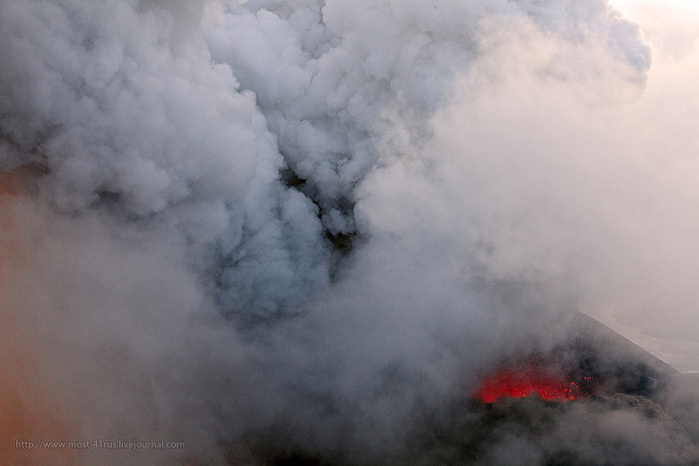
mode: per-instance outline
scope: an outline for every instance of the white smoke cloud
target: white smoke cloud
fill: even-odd
[[[25,399],[47,400],[79,437],[161,437],[187,443],[186,452],[83,452],[82,462],[199,460],[223,464],[259,438],[271,448],[298,444],[312,452],[337,452],[353,463],[400,454],[418,412],[433,410],[477,383],[472,375],[494,363],[503,353],[537,336],[563,312],[578,306],[598,316],[613,308],[666,335],[692,337],[697,321],[688,304],[694,301],[693,233],[692,138],[689,126],[658,126],[655,113],[661,104],[651,80],[643,100],[652,54],[638,27],[602,1],[347,1],[341,0],[168,2],[127,0],[17,0],[0,8],[0,169],[9,170],[31,162],[45,167],[33,196],[4,200],[14,224],[3,239],[3,251],[27,243],[25,255],[7,254],[1,283],[14,291],[3,302],[4,313],[38,348],[36,371],[24,375],[29,388]],[[668,159],[663,143],[671,128],[686,128],[674,144],[677,155]],[[34,355],[35,349],[8,343],[8,354]],[[51,430],[36,426],[10,435],[51,435]],[[672,324],[655,312],[663,304],[683,325]],[[591,429],[617,421],[594,412]],[[535,442],[522,446],[534,456],[549,448]],[[630,434],[617,424],[608,427],[626,440]]]

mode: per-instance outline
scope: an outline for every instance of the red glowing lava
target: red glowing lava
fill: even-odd
[[[557,376],[556,371],[546,371],[534,366],[524,367],[504,368],[499,370],[496,374],[486,377],[479,388],[473,393],[473,397],[487,403],[492,403],[502,398],[519,398],[537,395],[546,400],[559,400],[564,401],[573,400],[583,395],[579,384],[562,376]]]

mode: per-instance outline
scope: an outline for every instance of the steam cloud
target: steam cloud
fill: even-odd
[[[437,410],[478,383],[477,376],[510,349],[547,338],[551,325],[576,308],[601,317],[613,312],[658,337],[696,341],[699,262],[696,186],[696,138],[691,127],[667,115],[651,81],[651,50],[637,27],[602,0],[550,1],[315,1],[13,0],[0,8],[0,169],[24,180],[34,176],[28,195],[5,194],[2,201],[2,390],[12,411],[0,453],[11,460],[30,454],[65,455],[64,462],[174,461],[256,462],[255,443],[281,450],[299,448],[352,464],[398,461],[421,413]],[[580,405],[568,409],[549,433],[556,440],[572,427],[584,462],[607,462],[614,449],[588,450],[600,425],[656,462],[689,462],[697,457],[691,411],[680,426],[663,413],[650,417]],[[22,452],[9,442],[62,436],[68,439],[159,438],[186,442],[186,451]],[[513,465],[521,451],[533,461],[543,461],[554,440],[531,440],[511,429],[480,461]]]

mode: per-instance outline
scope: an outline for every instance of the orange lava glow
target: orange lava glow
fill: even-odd
[[[521,367],[503,368],[493,375],[486,377],[479,388],[473,393],[473,397],[487,403],[492,403],[503,398],[519,398],[531,396],[539,396],[546,400],[558,400],[562,401],[573,400],[587,394],[582,391],[579,384],[562,376],[558,376],[554,370],[546,371],[535,366],[525,366]]]

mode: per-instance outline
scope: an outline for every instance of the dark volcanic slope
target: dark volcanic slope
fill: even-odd
[[[378,453],[369,453],[349,440],[346,446],[329,450],[303,442],[304,432],[291,432],[282,425],[252,434],[243,442],[231,446],[230,464],[301,465],[433,465],[478,464],[517,465],[525,464],[578,465],[699,464],[699,390],[699,378],[685,376],[600,323],[580,313],[575,313],[559,336],[532,345],[538,349],[512,351],[516,356],[504,357],[503,365],[535,364],[576,382],[591,380],[584,388],[588,392],[571,401],[550,401],[535,395],[522,398],[504,398],[492,403],[477,401],[466,390],[443,403],[440,408],[415,412],[415,426],[401,445]]]

